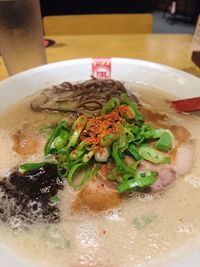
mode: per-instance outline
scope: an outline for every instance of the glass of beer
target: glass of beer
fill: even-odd
[[[45,50],[43,42],[43,33],[41,16],[39,0],[0,0],[0,51],[7,69],[9,76],[14,74],[33,67],[41,65],[46,63],[46,59]]]

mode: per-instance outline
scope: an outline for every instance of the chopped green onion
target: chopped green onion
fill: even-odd
[[[130,144],[127,150],[128,150],[129,153],[133,156],[136,161],[138,161],[142,158],[141,157],[139,154],[138,149],[134,144]]]
[[[90,175],[91,177],[95,177],[97,174],[100,168],[100,165],[98,164],[97,163],[91,171]]]
[[[68,169],[67,168],[63,168],[63,165],[62,167],[63,163],[59,161],[57,163],[57,172],[60,178],[64,181],[65,180],[68,173]]]
[[[56,126],[54,125],[49,125],[51,126],[47,126],[39,129],[39,132],[42,134],[46,134],[44,135],[51,136],[52,135],[56,128]]]
[[[123,108],[119,110],[120,116],[126,120],[127,121],[132,121],[135,117],[135,113],[131,107],[130,106],[122,105],[122,107],[125,106],[126,108],[124,111]]]
[[[112,171],[111,169],[107,175],[107,179],[112,181],[117,180],[119,175],[119,171],[115,168],[112,169]]]
[[[78,139],[80,135],[80,134],[85,127],[87,122],[87,117],[86,115],[82,115],[80,116],[79,116],[77,120],[74,123],[72,127],[73,132],[68,144],[68,147],[74,147],[77,143]]]
[[[62,121],[55,129],[49,138],[46,144],[45,143],[44,152],[45,156],[47,156],[49,154],[56,154],[57,149],[56,148],[54,142],[55,139],[60,135],[61,131],[66,131],[67,133],[67,129],[65,128],[67,124],[67,122],[66,121]],[[66,132],[66,140],[68,136]]]
[[[118,192],[121,193],[127,191],[134,191],[139,189],[143,189],[150,186],[155,183],[156,179],[156,178],[158,174],[157,172],[147,171],[140,171],[142,172],[137,172],[133,178],[134,179],[124,179],[126,180],[119,184],[118,188]],[[131,177],[130,175],[129,178]]]
[[[149,213],[151,214],[145,214],[140,217],[135,217],[133,220],[133,224],[134,224],[136,228],[140,230],[144,228],[149,224],[151,223],[156,219],[157,215],[155,214]]]
[[[83,140],[76,148],[77,149],[72,150],[70,154],[70,158],[73,160],[76,160],[80,158],[86,151],[87,145]]]
[[[27,163],[20,165],[19,170],[21,172],[25,172],[35,170],[40,168],[46,164],[48,162],[43,162],[39,163]]]
[[[111,139],[115,136],[111,133],[109,134],[102,139],[105,141],[106,141]]]
[[[170,157],[164,157],[166,156],[162,153],[151,147],[147,146],[142,146],[138,148],[138,152],[141,158],[142,158],[155,164],[170,163]]]
[[[56,195],[55,195],[50,198],[50,202],[53,204],[57,204],[59,200],[58,196]]]
[[[153,129],[152,132],[152,137],[149,138],[155,139],[160,138],[163,133],[165,130],[166,129],[160,128],[158,129]]]
[[[108,102],[105,103],[102,109],[101,114],[101,115],[112,112],[112,110],[114,110],[116,106],[119,106],[120,102],[119,103],[119,99],[115,98],[111,98]]]
[[[101,146],[103,147],[107,147],[111,146],[114,141],[118,138],[118,135],[116,134],[111,133],[109,134],[108,135],[103,137],[100,142]]]
[[[125,134],[121,134],[119,138],[114,142],[112,146],[112,150],[111,154],[113,158],[115,161],[118,171],[127,172],[132,172],[131,168],[125,163],[122,157],[122,152],[126,150],[128,147],[128,142]]]
[[[69,147],[74,147],[76,144],[80,134],[80,133],[81,132],[75,131],[72,135],[69,141],[68,146]]]
[[[82,161],[85,163],[89,161],[94,155],[94,151],[89,151],[88,153],[84,155]]]
[[[124,129],[125,133],[125,134],[127,138],[128,143],[132,142],[133,140],[134,142],[134,134],[130,131],[132,130],[125,127]]]
[[[160,137],[160,138],[155,144],[155,148],[162,151],[166,152],[172,149],[174,140],[175,139],[173,134],[169,129],[168,131],[164,131]]]
[[[160,137],[164,131],[165,130],[161,128],[159,129],[155,129],[151,126],[147,124],[143,124],[145,125],[142,125],[139,131],[138,135],[143,136],[141,137],[145,137],[143,138],[147,140],[150,139],[156,139]]]
[[[121,98],[120,104],[126,104],[130,107],[132,108],[132,109],[135,114],[135,118],[134,118],[136,121],[141,122],[143,123],[144,121],[144,116],[139,112],[137,103],[133,100],[129,98],[126,94],[121,94],[120,98]]]
[[[75,189],[79,189],[83,187],[88,180],[89,179],[92,177],[94,177],[97,173],[99,169],[99,166],[97,165],[93,168],[88,167],[87,163],[80,162],[82,163],[78,163],[73,166],[72,167],[67,177],[67,180],[70,186],[71,186]],[[78,183],[77,184],[73,182],[73,177],[75,172],[79,169],[81,169],[82,168],[86,168],[85,170],[85,174],[82,180]]]

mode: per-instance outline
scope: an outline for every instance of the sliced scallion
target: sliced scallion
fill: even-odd
[[[20,165],[19,170],[19,172],[25,172],[35,170],[40,168],[46,164],[48,162],[43,162],[39,163],[27,163]]]
[[[127,179],[132,177],[130,176],[125,178],[123,182],[119,184],[118,188],[118,192],[121,193],[127,191],[134,191],[138,189],[143,189],[155,183],[158,173],[157,172],[147,171],[139,171],[141,172],[137,172],[132,179]]]
[[[53,204],[57,204],[59,200],[58,196],[56,195],[55,195],[50,198],[50,202]]]
[[[174,140],[175,139],[173,134],[169,129],[168,131],[164,131],[160,137],[160,138],[155,144],[155,148],[161,151],[167,152],[167,151],[171,150],[173,146]]]
[[[153,148],[148,146],[142,146],[138,148],[138,152],[141,158],[142,158],[155,164],[171,163],[169,162],[171,161],[170,157],[166,157],[164,154]]]

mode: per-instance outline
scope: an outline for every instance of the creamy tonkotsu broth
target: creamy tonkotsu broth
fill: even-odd
[[[133,196],[124,198],[120,203],[112,208],[101,212],[82,210],[73,213],[71,209],[76,193],[66,185],[58,194],[60,200],[58,206],[60,213],[60,221],[55,223],[33,223],[24,228],[18,228],[17,222],[13,220],[13,230],[1,221],[0,226],[1,242],[7,245],[22,256],[39,266],[55,267],[59,266],[74,267],[86,266],[103,267],[129,267],[146,265],[160,266],[169,258],[178,256],[181,248],[190,244],[199,235],[200,227],[200,204],[199,200],[200,192],[200,158],[199,154],[200,146],[199,130],[200,126],[200,119],[198,115],[177,114],[169,108],[166,100],[173,99],[172,96],[153,88],[141,85],[136,85],[132,83],[126,83],[126,89],[133,90],[136,95],[145,106],[159,112],[167,114],[171,118],[168,123],[184,126],[191,134],[194,140],[194,160],[191,172],[183,177],[178,177],[170,186],[165,188],[163,192],[153,194],[137,193]],[[44,159],[41,147],[37,147],[35,139],[41,139],[40,144],[44,145],[45,139],[38,129],[55,122],[66,115],[33,112],[30,108],[30,104],[35,95],[27,98],[1,114],[0,119],[0,158],[0,173],[2,177],[8,175],[12,168],[26,162],[38,162]],[[21,158],[13,149],[13,135],[20,131],[25,131],[26,135],[33,141],[29,148],[35,150],[35,154],[27,157],[26,150]]]

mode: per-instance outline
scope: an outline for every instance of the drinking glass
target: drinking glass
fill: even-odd
[[[0,0],[0,51],[7,69],[9,76],[19,72],[36,66],[41,65],[46,63],[46,58],[44,46],[43,41],[43,34],[41,16],[39,0]]]

